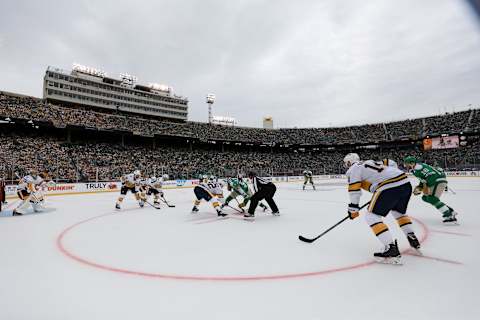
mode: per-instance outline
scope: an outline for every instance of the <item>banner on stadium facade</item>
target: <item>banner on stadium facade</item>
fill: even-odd
[[[425,150],[445,149],[454,148],[458,148],[459,146],[459,137],[457,136],[448,136],[446,137],[427,138],[423,140],[424,151]]]

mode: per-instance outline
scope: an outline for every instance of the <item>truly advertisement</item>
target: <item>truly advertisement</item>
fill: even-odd
[[[116,190],[120,188],[118,187],[120,184],[121,183],[111,182],[98,182],[96,183],[86,183],[85,186],[86,190]]]

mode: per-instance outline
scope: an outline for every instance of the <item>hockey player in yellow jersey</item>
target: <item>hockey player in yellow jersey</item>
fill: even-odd
[[[397,162],[391,159],[390,159],[387,158],[382,160],[383,164],[383,165],[393,167],[398,168],[398,166]]]
[[[195,196],[194,205],[191,212],[192,214],[196,214],[199,210],[198,206],[199,206],[202,200],[211,203],[213,207],[216,211],[219,217],[223,217],[227,215],[227,214],[223,212],[219,198],[223,198],[223,187],[221,183],[214,177],[209,178],[207,175],[202,176],[198,185],[194,187],[194,192]]]
[[[143,207],[145,199],[141,196],[139,188],[141,181],[141,173],[139,170],[135,170],[133,173],[125,175],[121,179],[122,184],[119,197],[116,203],[115,208],[119,210],[122,207],[120,206],[124,199],[129,190],[134,195],[136,200],[137,200],[140,207]]]
[[[420,244],[412,228],[412,222],[410,218],[407,214],[407,208],[412,192],[412,187],[405,173],[397,168],[390,166],[386,166],[381,162],[371,160],[361,161],[357,153],[350,153],[345,156],[344,163],[348,170],[346,174],[348,179],[348,189],[350,200],[348,207],[348,214],[351,220],[359,216],[359,203],[362,192],[362,189],[373,193],[365,219],[375,235],[382,243],[386,247],[383,252],[374,253],[374,255],[380,262],[399,263],[401,257],[396,240],[394,240],[387,226],[383,221],[383,217],[391,213],[406,236],[411,246],[416,250],[420,249]]]

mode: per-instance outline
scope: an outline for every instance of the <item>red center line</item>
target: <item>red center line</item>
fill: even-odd
[[[456,261],[441,258],[423,255],[412,253],[412,249],[410,248],[406,250],[401,253],[404,254],[413,256],[426,259],[442,262],[454,264],[459,265],[463,265],[463,263]],[[421,221],[415,218],[411,217],[414,221],[421,225],[425,233],[420,241],[423,245],[423,243],[429,236],[429,234],[431,230]]]
[[[410,252],[406,252],[403,254],[413,256],[426,259],[438,261],[452,264],[459,265],[463,265],[463,263],[457,261],[440,258],[430,256],[422,255]]]
[[[225,217],[210,217],[206,219],[202,219],[201,221],[195,222],[193,223],[196,224],[202,224],[211,223],[219,221],[221,221],[229,219],[229,217],[227,216]]]
[[[470,234],[457,232],[447,231],[432,229],[430,229],[431,232],[438,233],[448,234],[453,235],[455,235],[467,237],[473,236]]]

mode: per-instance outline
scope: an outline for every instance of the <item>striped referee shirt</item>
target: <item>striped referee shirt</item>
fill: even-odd
[[[271,184],[273,183],[267,180],[267,179],[255,176],[255,177],[252,178],[252,183],[254,191],[255,192],[257,192],[267,185]]]

